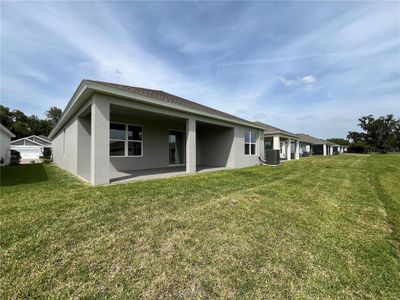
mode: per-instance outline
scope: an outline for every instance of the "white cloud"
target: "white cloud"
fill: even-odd
[[[307,75],[302,77],[298,77],[295,79],[286,79],[285,77],[281,77],[277,78],[285,85],[288,86],[297,86],[303,84],[309,86],[315,83],[316,82],[316,78],[314,76],[310,75]]]
[[[302,79],[301,77],[301,82],[303,82],[305,84],[312,84],[316,82],[316,78],[314,76],[310,75],[308,75],[304,76]]]

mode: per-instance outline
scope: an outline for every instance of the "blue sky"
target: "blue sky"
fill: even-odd
[[[41,116],[51,105],[64,108],[81,80],[85,78],[108,81],[163,90],[250,120],[259,120],[293,132],[305,132],[322,138],[346,136],[347,131],[356,129],[357,118],[368,114],[381,115],[391,113],[400,115],[400,2],[197,2],[1,2],[1,104]]]

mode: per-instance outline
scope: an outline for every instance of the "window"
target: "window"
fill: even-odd
[[[244,135],[245,133],[245,155],[256,155],[256,140],[257,140],[256,136],[256,132],[251,130],[245,130]]]
[[[273,138],[271,137],[265,137],[264,140],[264,146],[265,150],[272,149],[273,149]]]
[[[110,123],[110,156],[142,156],[143,131],[141,126],[124,124],[116,123]]]

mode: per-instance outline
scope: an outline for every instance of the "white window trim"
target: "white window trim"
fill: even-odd
[[[110,126],[112,124],[117,124],[124,125],[125,127],[125,139],[123,140],[119,139],[115,139],[109,138],[109,142],[112,141],[117,141],[124,142],[124,155],[114,155],[116,156],[111,155],[109,150],[109,156],[110,158],[127,157],[143,157],[144,153],[143,144],[144,138],[144,134],[143,125],[141,124],[124,123],[120,122],[110,122]],[[129,140],[128,137],[128,126],[136,126],[141,128],[142,130],[142,140]],[[140,142],[141,144],[141,155],[128,155],[128,142]]]
[[[245,146],[244,149],[244,155],[247,156],[257,156],[258,150],[257,148],[258,140],[257,136],[256,131],[249,129],[245,129],[244,132],[244,145],[249,144],[249,154],[246,154],[245,151]],[[245,141],[246,131],[249,131],[250,133],[250,137],[249,142],[247,142]],[[256,138],[256,139],[255,143],[252,143],[251,140],[251,135],[254,134]],[[255,145],[255,153],[253,154],[251,154],[251,145]]]

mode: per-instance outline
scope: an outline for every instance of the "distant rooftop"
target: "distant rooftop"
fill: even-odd
[[[297,138],[296,134],[292,133],[276,127],[270,125],[259,121],[257,121],[253,123],[264,128],[264,133],[267,134],[279,134],[293,137],[297,139]]]
[[[314,137],[311,136],[303,133],[300,133],[296,134],[299,138],[301,142],[305,142],[306,143],[319,145],[324,144],[328,144],[328,142],[324,140]]]

